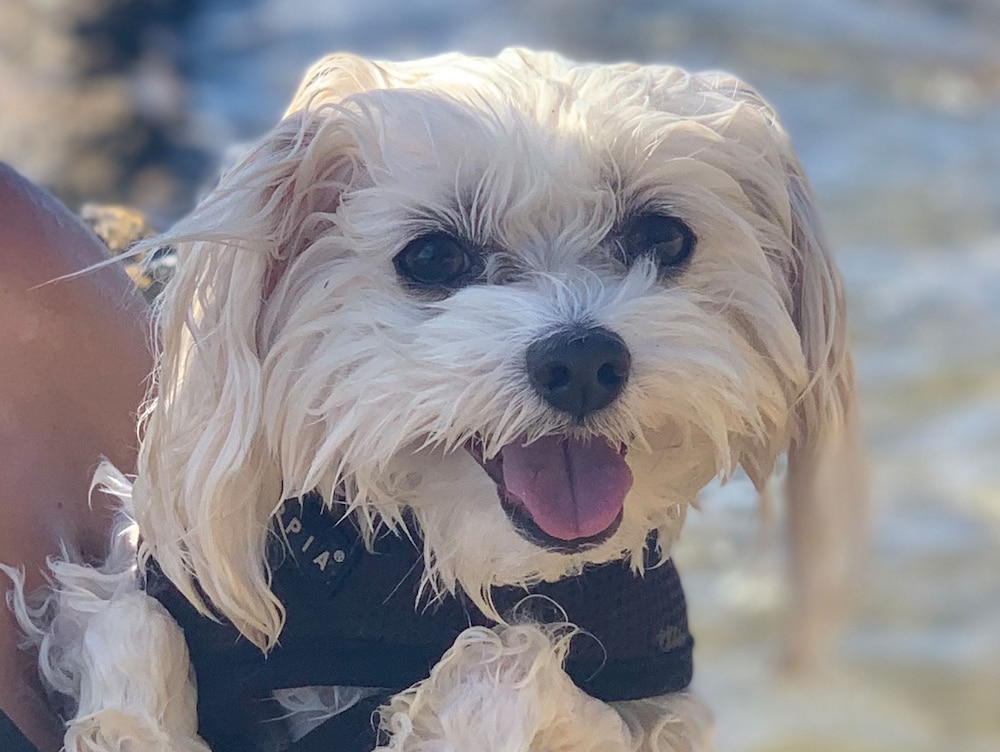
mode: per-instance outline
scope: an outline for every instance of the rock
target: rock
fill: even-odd
[[[143,293],[148,302],[153,302],[173,275],[177,258],[171,247],[158,248],[151,253],[129,254],[133,246],[139,241],[155,236],[156,231],[149,222],[145,214],[134,208],[118,205],[105,205],[89,203],[83,206],[80,213],[81,218],[107,246],[113,256],[130,255],[123,268]]]

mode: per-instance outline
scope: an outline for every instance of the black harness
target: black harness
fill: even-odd
[[[465,627],[494,625],[461,593],[424,606],[415,606],[424,563],[419,541],[386,534],[368,551],[351,520],[333,521],[317,493],[286,502],[279,521],[288,545],[275,545],[272,553],[273,591],[286,607],[287,617],[278,645],[266,656],[227,622],[203,618],[153,565],[147,573],[146,591],[162,603],[183,629],[197,678],[199,733],[215,752],[370,752],[378,741],[371,714],[392,695],[425,678]],[[680,691],[691,681],[693,641],[688,629],[684,596],[676,571],[669,560],[637,577],[622,561],[587,568],[579,575],[526,588],[495,588],[493,595],[499,614],[529,611],[532,619],[547,622],[569,621],[585,630],[573,638],[564,669],[582,690],[603,701],[629,700]],[[379,687],[380,691],[327,721],[294,744],[288,744],[288,731],[271,696],[273,690],[309,686]]]
[[[0,709],[0,748],[6,752],[38,752],[38,749],[27,738],[7,715]]]

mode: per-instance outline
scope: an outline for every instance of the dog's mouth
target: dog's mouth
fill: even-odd
[[[569,553],[591,548],[605,541],[615,533],[622,521],[624,500],[632,485],[633,477],[625,460],[626,446],[616,447],[603,438],[594,437],[583,439],[555,435],[540,438],[526,445],[521,438],[506,445],[492,458],[485,458],[481,439],[477,436],[466,443],[465,448],[496,485],[501,505],[516,530],[529,541],[549,549]]]

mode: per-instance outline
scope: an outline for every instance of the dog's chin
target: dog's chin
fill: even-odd
[[[625,446],[614,447],[604,439],[596,437],[586,442],[557,436],[541,440],[547,442],[549,451],[522,445],[522,440],[516,440],[489,458],[485,457],[483,443],[477,436],[464,447],[495,485],[500,505],[515,531],[528,542],[554,553],[573,554],[592,549],[607,541],[617,532],[624,515],[624,497],[632,483],[631,474],[624,462]],[[555,458],[557,468],[546,467],[547,455]],[[573,467],[586,460],[593,464],[586,468]],[[509,464],[505,473],[505,456]],[[517,490],[508,486],[517,483]],[[525,454],[536,454],[525,459]]]

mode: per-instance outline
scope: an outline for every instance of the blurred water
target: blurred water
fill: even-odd
[[[600,0],[341,1],[317,0],[215,0],[204,5],[195,22],[188,57],[200,141],[214,149],[263,133],[278,117],[307,64],[336,48],[396,59],[452,50],[490,54],[511,43],[555,49],[577,58],[674,62],[693,68],[728,68],[754,83],[780,112],[813,181],[847,284],[875,483],[875,528],[856,615],[839,648],[836,662],[803,683],[788,683],[775,677],[781,620],[781,561],[775,530],[761,529],[750,488],[742,481],[707,492],[703,512],[693,514],[678,556],[689,594],[698,649],[697,685],[718,713],[720,751],[809,750],[1000,752],[1000,4],[991,0],[698,0],[611,2]]]

